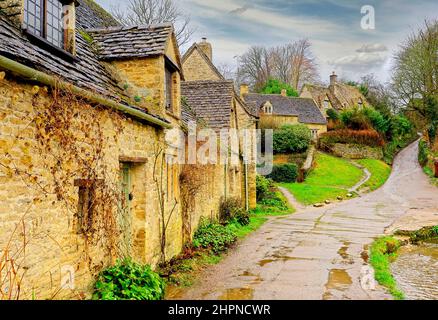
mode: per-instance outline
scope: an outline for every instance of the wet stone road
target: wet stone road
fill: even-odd
[[[221,299],[225,300],[266,299],[391,299],[383,288],[378,287],[374,290],[364,290],[361,285],[361,273],[367,264],[367,247],[375,237],[381,235],[399,218],[403,216],[415,217],[417,213],[438,221],[438,190],[430,185],[417,162],[418,143],[415,143],[399,154],[395,162],[393,173],[385,186],[373,193],[348,201],[317,209],[311,208],[302,210],[291,216],[273,218],[243,242],[219,264],[204,271],[197,282],[193,287],[176,292],[170,292],[169,299]]]

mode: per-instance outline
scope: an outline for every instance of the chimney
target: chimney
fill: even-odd
[[[287,97],[287,90],[286,89],[282,89],[281,92],[281,96],[286,97]]]
[[[205,55],[212,61],[212,45],[208,42],[206,37],[203,37],[202,40],[198,45]]]
[[[243,100],[245,96],[246,95],[249,93],[249,86],[246,84],[241,84],[240,87],[240,96]]]
[[[333,95],[334,93],[335,95],[335,86],[337,82],[337,77],[338,77],[334,71],[333,71],[332,75],[330,77],[330,84],[329,88]]]

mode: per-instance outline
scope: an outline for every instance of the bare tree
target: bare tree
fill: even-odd
[[[233,80],[236,76],[236,71],[234,67],[231,64],[227,63],[220,63],[217,67],[218,70],[225,79],[229,80]]]
[[[415,33],[408,37],[406,41],[402,44],[399,51],[395,56],[394,73],[392,79],[393,88],[397,95],[400,103],[407,111],[413,111],[417,113],[425,119],[432,120],[438,116],[438,111],[436,105],[438,101],[438,20],[432,22],[426,21],[424,27]]]
[[[144,25],[157,24],[167,22],[173,23],[176,29],[175,31],[178,44],[181,46],[189,42],[195,30],[191,27],[191,20],[190,16],[184,13],[174,0],[130,0],[126,9],[122,9],[120,5],[113,7],[111,11],[112,15],[121,23],[126,26],[135,25]]]
[[[238,79],[240,83],[246,83],[252,86],[256,90],[260,90],[273,75],[272,70],[272,57],[271,50],[261,46],[253,46],[245,53],[240,57],[239,62],[238,75]]]
[[[299,91],[305,83],[318,81],[318,73],[316,61],[311,50],[311,44],[306,38],[292,43],[272,48],[260,47],[252,47],[240,58],[238,74],[240,82],[246,82],[252,85],[255,90],[259,89],[271,78],[275,78],[290,85]]]

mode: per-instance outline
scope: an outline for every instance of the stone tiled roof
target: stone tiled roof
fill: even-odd
[[[50,52],[44,47],[31,40],[14,25],[10,21],[6,16],[0,13],[0,54],[23,64],[41,71],[58,77],[77,86],[103,95],[114,100],[127,104],[130,99],[109,70],[103,61],[102,63],[90,45],[83,37],[81,31],[76,31],[76,61],[69,59],[64,59]],[[97,18],[92,21],[89,17],[100,16],[95,11],[97,7],[91,7],[86,4],[92,1],[79,0],[80,5],[77,16],[77,26],[88,26],[92,23],[96,23],[93,27],[103,27],[98,23],[108,23],[110,19]],[[82,14],[87,11],[86,15]]]
[[[110,14],[106,11],[93,0],[76,0],[80,5],[76,7],[77,23],[77,27],[80,27],[84,29],[100,27],[105,27],[120,26],[120,23]]]
[[[286,97],[276,94],[248,94],[244,97],[246,103],[259,111],[267,102],[270,102],[273,108],[273,115],[294,116],[298,116],[299,122],[303,123],[322,124],[326,124],[327,122],[325,118],[320,111],[318,107],[312,99],[302,98]]]
[[[197,116],[203,119],[208,127],[216,131],[230,128],[231,122],[232,103],[234,96],[234,87],[232,81],[189,81],[185,82],[182,82],[181,87],[182,95],[191,109],[195,112]]]
[[[359,100],[362,100],[363,104],[367,104],[365,97],[362,94],[356,87],[341,83],[336,83],[334,86],[334,92],[328,88],[316,85],[307,84],[304,86],[309,92],[313,98],[322,109],[323,103],[326,97],[328,97],[332,106],[337,110],[341,110],[347,107],[353,107],[357,105]]]
[[[160,55],[164,55],[168,41],[173,32],[173,28],[172,24],[157,24],[159,25],[124,27],[115,27],[95,29],[88,29],[87,32],[91,34],[98,48],[98,52],[101,59],[106,60],[147,57]]]

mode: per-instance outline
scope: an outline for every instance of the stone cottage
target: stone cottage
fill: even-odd
[[[167,24],[126,28],[121,26],[99,6],[90,0],[65,1],[46,0],[47,6],[41,7],[38,0],[0,0],[0,266],[0,298],[35,298],[39,299],[84,298],[89,296],[95,275],[118,258],[131,257],[137,262],[154,264],[179,254],[183,244],[179,178],[181,166],[166,163],[165,130],[181,125],[180,83],[183,79],[182,65],[173,27]]]
[[[241,96],[244,100],[253,110],[259,114],[260,120],[259,127],[262,129],[276,129],[288,124],[304,124],[311,130],[313,138],[317,139],[320,134],[327,132],[327,121],[312,98],[304,98],[288,97],[284,89],[281,94],[261,94],[249,93],[247,85],[241,85]]]
[[[235,91],[233,82],[225,80],[212,62],[212,46],[204,38],[202,42],[193,44],[184,55],[182,60],[185,79],[181,85],[184,104],[183,111],[185,121],[195,120],[202,128],[210,128],[219,136],[221,130],[234,129],[238,131],[245,130],[256,130],[257,116],[251,113],[246,105]],[[211,182],[203,185],[197,195],[193,212],[193,217],[195,225],[200,217],[217,212],[221,202],[230,198],[236,198],[241,199],[242,205],[248,209],[256,208],[256,167],[254,163],[245,163],[242,154],[242,143],[240,139],[238,149],[234,151],[239,160],[237,164],[216,165],[208,171],[207,166],[198,170],[206,170],[204,176],[206,180]]]
[[[338,77],[334,71],[330,78],[330,85],[327,87],[309,84],[304,85],[300,95],[300,97],[313,99],[325,116],[328,109],[334,109],[338,111],[345,109],[356,107],[362,107],[368,105],[368,103],[366,99],[357,87],[338,82]]]

